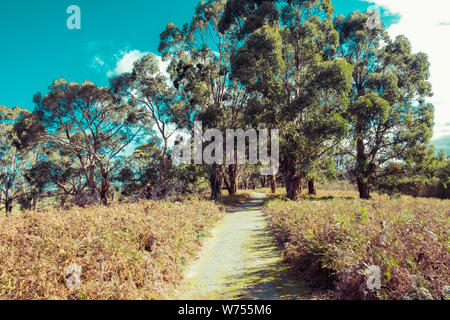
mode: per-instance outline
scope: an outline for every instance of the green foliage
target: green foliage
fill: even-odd
[[[346,17],[339,15],[334,22],[340,38],[338,54],[353,66],[353,87],[349,95],[350,103],[346,116],[351,126],[350,144],[357,151],[348,153],[355,158],[354,167],[350,170],[358,184],[362,198],[370,198],[370,189],[374,186],[376,177],[391,159],[408,162],[414,154],[429,143],[432,133],[434,107],[430,104],[426,103],[426,99],[432,95],[431,85],[428,81],[429,75],[429,64],[427,56],[422,53],[413,54],[410,42],[402,35],[391,41],[384,28],[369,28],[367,22],[371,14],[356,11]]]
[[[388,117],[388,112],[390,107],[389,102],[380,97],[374,92],[371,92],[366,95],[358,98],[351,106],[348,110],[348,116],[350,120],[354,125],[354,129],[357,135],[362,135],[371,129],[374,123],[382,123],[386,121]]]
[[[211,128],[221,130],[225,134],[225,129],[245,128],[246,124],[242,120],[242,110],[245,106],[249,96],[240,83],[234,80],[231,75],[231,60],[233,55],[240,47],[237,33],[232,30],[220,31],[219,24],[224,15],[225,0],[211,0],[200,2],[191,21],[181,29],[176,28],[173,24],[169,24],[166,29],[161,35],[160,51],[165,58],[170,58],[171,62],[168,70],[174,85],[179,100],[174,109],[174,119],[178,126],[194,132],[194,121],[201,121],[204,130]],[[224,165],[214,165],[207,168],[212,192],[212,198],[217,199],[221,198],[221,193],[225,170]],[[236,170],[231,170],[230,180],[235,186],[237,182]],[[210,142],[203,142],[203,148],[207,147]]]
[[[295,199],[303,177],[314,175],[313,170],[322,157],[336,147],[340,140],[347,135],[347,122],[343,116],[348,104],[348,97],[351,86],[353,67],[345,61],[332,57],[338,45],[338,35],[330,19],[333,11],[330,1],[293,1],[288,3],[282,2],[280,6],[280,18],[278,23],[268,23],[248,35],[244,45],[232,59],[233,76],[246,86],[246,90],[256,96],[249,101],[246,119],[253,118],[252,123],[281,130],[281,152],[282,161],[281,168],[286,178],[289,197]],[[255,1],[249,10],[235,11],[236,18],[243,19],[251,15],[256,15],[261,4]],[[234,22],[235,28],[239,24]]]
[[[390,162],[379,174],[374,181],[374,185],[379,192],[395,195],[400,193],[409,194],[415,196],[421,196],[442,198],[446,199],[450,198],[449,180],[450,172],[450,161],[446,158],[445,153],[442,151],[437,155],[433,146],[420,149],[416,149],[409,162]]]
[[[4,106],[0,106],[0,210],[4,210],[7,215],[11,212],[19,200],[27,195],[28,184],[25,178],[26,169],[31,165],[35,159],[32,148],[25,149],[20,147],[20,140],[16,130],[16,126],[29,117],[29,111],[18,107],[11,109]]]
[[[78,181],[76,188],[72,188],[78,204],[84,205],[101,201],[106,204],[110,185],[110,176],[115,171],[122,160],[125,149],[145,132],[148,120],[144,112],[134,105],[124,102],[108,88],[100,88],[89,82],[85,82],[81,85],[77,83],[70,83],[64,79],[56,80],[49,88],[50,92],[44,97],[40,94],[36,95],[34,99],[36,106],[34,113],[46,130],[34,138],[47,143],[53,149],[76,162],[77,171],[65,171],[64,174],[72,172],[76,174],[81,172],[81,176],[73,176],[69,178]],[[21,136],[27,136],[24,132]]]
[[[278,29],[267,26],[263,26],[249,36],[245,44],[233,57],[231,61],[232,73],[232,77],[237,79],[249,89],[263,93],[268,93],[274,90],[279,91],[282,89],[280,79],[284,71],[285,66],[282,55],[282,39]]]
[[[159,184],[164,185],[166,177],[166,159],[169,146],[169,140],[177,129],[174,125],[176,118],[173,112],[173,107],[177,102],[175,90],[169,84],[169,80],[162,73],[159,66],[159,59],[151,53],[135,63],[131,73],[126,73],[118,77],[111,80],[111,85],[113,92],[124,98],[130,104],[134,106],[141,112],[147,115],[148,119],[153,120],[147,125],[151,126],[153,123],[162,141],[162,145],[159,157]]]
[[[1,107],[3,131],[3,167],[19,162],[24,164],[18,176],[28,189],[19,197],[25,208],[38,198],[48,195],[59,197],[62,205],[71,197],[77,204],[86,205],[112,198],[112,189],[121,189],[123,195],[129,195],[145,187],[168,189],[176,180],[176,190],[182,192],[204,189],[205,182],[209,181],[214,199],[220,198],[223,182],[231,194],[236,192],[239,177],[247,188],[251,174],[247,167],[234,164],[229,166],[217,165],[196,169],[190,166],[173,167],[169,162],[169,143],[177,127],[193,132],[195,121],[202,121],[204,129],[268,128],[281,130],[281,170],[290,199],[297,199],[305,179],[322,181],[336,176],[336,168],[350,172],[353,182],[358,182],[361,198],[369,198],[371,190],[395,194],[408,184],[419,193],[439,181],[439,187],[445,196],[449,183],[447,162],[433,158],[427,149],[432,133],[434,108],[427,101],[432,95],[428,57],[422,53],[413,53],[408,39],[403,35],[391,40],[384,27],[370,26],[371,13],[355,11],[346,17],[340,15],[334,18],[334,9],[331,0],[209,0],[199,2],[190,21],[181,28],[170,22],[160,36],[159,51],[170,63],[167,71],[170,78],[160,69],[160,58],[150,53],[135,63],[132,70],[111,80],[110,87],[100,88],[89,82],[78,84],[61,79],[54,82],[46,95],[37,94],[34,98],[36,109],[33,113]],[[128,157],[131,149],[139,145],[137,151]],[[28,159],[33,149],[36,157]]]
[[[161,158],[161,150],[153,142],[139,146],[134,153],[128,156],[122,167],[122,168],[114,179],[122,183],[122,194],[125,196],[130,196],[135,192],[143,188],[148,185],[151,186],[155,186],[159,185],[159,174]]]

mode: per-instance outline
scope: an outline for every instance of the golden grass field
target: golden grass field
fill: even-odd
[[[241,192],[236,196],[227,196],[217,203],[207,200],[207,195],[193,195],[156,202],[147,200],[136,204],[113,204],[108,207],[100,206],[62,210],[49,208],[36,211],[16,212],[8,218],[0,214],[0,299],[166,299],[181,280],[186,267],[197,255],[204,239],[215,224],[223,215],[225,210],[247,201],[251,193]],[[321,297],[341,299],[441,299],[446,297],[450,280],[450,200],[414,198],[405,196],[395,199],[375,194],[371,201],[360,200],[356,191],[319,190],[318,196],[303,195],[299,202],[286,201],[284,189],[279,189],[275,195],[269,195],[264,208],[269,220],[269,226],[284,249],[284,259]],[[367,288],[365,270],[369,266],[378,266],[382,272],[382,290],[372,291]],[[81,286],[76,291],[67,286],[68,275],[67,268],[74,264],[81,268]],[[271,193],[269,189],[260,189],[259,192]]]
[[[68,211],[52,209],[42,211],[18,213],[8,218],[0,215],[0,299],[163,299],[181,278],[184,267],[197,253],[208,231],[224,212],[210,201],[188,200],[184,202],[141,202],[137,204],[115,204],[108,207],[74,208]],[[70,290],[66,283],[67,269],[72,263],[81,267],[81,290]]]
[[[301,202],[286,201],[281,190],[279,194],[270,196],[264,208],[269,217],[270,225],[278,240],[285,248],[285,260],[315,288],[328,291],[332,298],[345,299],[437,299],[448,297],[448,286],[450,282],[450,200],[415,198],[405,196],[395,199],[374,194],[373,199],[368,201],[358,199],[358,194],[353,191],[319,191],[317,196],[303,196]],[[364,272],[369,266],[378,266],[381,270],[382,290],[369,290],[366,283],[367,278]]]

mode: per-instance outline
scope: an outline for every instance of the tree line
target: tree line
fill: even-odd
[[[310,193],[315,193],[315,182],[338,175],[356,184],[362,199],[369,199],[373,191],[399,192],[407,185],[416,185],[436,178],[445,191],[449,182],[450,163],[444,153],[437,155],[430,143],[434,122],[434,107],[426,101],[432,96],[428,56],[423,53],[413,53],[408,39],[403,36],[391,39],[382,24],[373,24],[374,13],[354,11],[346,17],[335,14],[331,0],[207,0],[199,3],[190,22],[179,27],[170,22],[160,36],[159,52],[169,64],[167,70],[161,70],[158,57],[150,54],[135,63],[132,71],[111,79],[109,87],[99,87],[88,81],[81,84],[61,79],[54,81],[45,95],[38,93],[33,98],[34,110],[0,107],[0,202],[8,214],[18,202],[24,208],[35,208],[38,201],[47,197],[59,198],[62,207],[68,202],[83,206],[98,203],[106,205],[116,194],[133,198],[163,198],[171,192],[195,192],[209,188],[212,200],[220,199],[224,188],[235,195],[239,188],[249,188],[256,171],[253,165],[190,165],[174,166],[170,160],[170,148],[176,129],[194,130],[194,122],[201,121],[205,129],[280,129],[280,171],[278,176],[261,177],[264,186],[268,180],[273,192],[280,183],[285,187],[289,199],[297,201],[306,182]],[[203,149],[212,142],[203,141]]]

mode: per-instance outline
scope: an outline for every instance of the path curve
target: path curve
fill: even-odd
[[[307,293],[306,287],[301,281],[290,274],[289,266],[283,263],[281,249],[277,246],[271,233],[268,229],[265,216],[261,209],[265,196],[265,194],[255,193],[249,202],[228,214],[218,224],[212,232],[212,236],[206,241],[198,259],[187,269],[184,282],[176,294],[178,299],[195,300],[233,300],[237,299],[256,300],[283,300],[306,299]]]

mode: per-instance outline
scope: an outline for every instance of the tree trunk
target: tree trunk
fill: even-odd
[[[38,196],[36,194],[34,197],[33,195],[31,206],[31,210],[36,211],[37,207]]]
[[[237,179],[236,175],[235,177],[232,177],[234,178],[230,180],[230,185],[232,192],[231,194],[234,195],[236,195],[238,191]]]
[[[65,206],[65,204],[67,200],[68,195],[64,194],[62,194],[61,197],[60,204],[60,208],[64,208]]]
[[[8,218],[9,214],[11,214],[13,208],[12,203],[8,200],[6,200],[5,203],[5,209],[6,215]]]
[[[230,185],[226,177],[225,176],[223,180],[225,187],[230,195],[232,194],[232,190]]]
[[[272,194],[275,194],[276,192],[276,179],[277,179],[276,175],[272,175],[271,177],[270,175],[270,180],[271,190]]]
[[[358,188],[360,195],[360,199],[370,199],[370,190],[368,181],[367,177],[371,174],[372,167],[368,165],[367,160],[365,153],[365,147],[363,139],[359,138],[357,142],[357,180]]]
[[[160,186],[163,186],[165,182],[165,171],[166,163],[167,145],[167,141],[164,141],[164,148],[162,153],[162,157],[160,163]]]
[[[267,177],[265,176],[261,176],[261,184],[262,188],[265,188],[267,183]]]
[[[12,201],[9,195],[9,185],[7,184],[5,189],[4,196],[4,200],[6,217],[10,216],[9,215],[12,211]]]
[[[107,192],[107,188],[106,190],[102,189],[100,193],[101,203],[102,205],[106,206],[108,205]]]
[[[106,206],[108,203],[107,195],[109,188],[109,179],[108,174],[102,167],[101,171],[102,177],[102,183],[101,187],[100,194],[101,203]]]
[[[297,173],[296,163],[293,159],[289,158],[284,158],[282,162],[282,170],[284,175],[285,185],[287,193],[288,198],[293,201],[297,201],[301,195],[302,183],[302,176]]]
[[[87,195],[86,193],[87,198],[84,202],[87,200],[87,202],[91,204],[96,203],[98,203],[99,199],[99,194],[97,186],[95,179],[95,169],[92,165],[89,169],[89,175],[85,178],[87,178],[87,182],[88,190]],[[77,203],[77,205],[85,207],[85,204],[81,203]]]
[[[222,196],[222,189],[224,174],[224,167],[223,165],[213,164],[210,171],[210,176],[211,198],[216,201],[220,199]]]
[[[230,195],[236,195],[238,190],[237,181],[238,183],[238,166],[235,164],[231,164],[233,165],[229,165],[228,168],[227,172],[229,179],[229,184],[227,188]]]
[[[317,193],[317,191],[315,187],[315,180],[313,179],[309,180],[308,183],[309,195],[316,195]]]
[[[249,181],[250,177],[248,176],[249,177],[244,177],[243,182],[243,188],[244,190],[248,190],[249,186]]]
[[[358,189],[360,194],[360,198],[362,199],[366,199],[367,200],[371,198],[370,193],[370,191],[368,183],[363,180],[365,179],[358,179]]]
[[[287,192],[287,196],[290,200],[294,201],[298,201],[301,194],[301,187],[302,181],[301,177],[291,173],[289,173],[285,175],[286,188]]]

